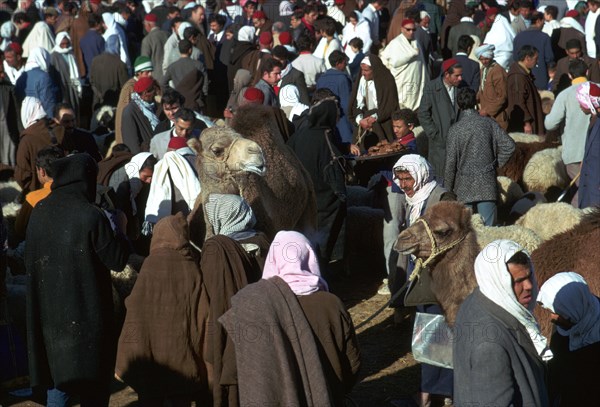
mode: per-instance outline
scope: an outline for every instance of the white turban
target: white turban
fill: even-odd
[[[255,27],[245,26],[241,27],[238,33],[237,37],[238,41],[249,42],[254,42],[255,32]]]
[[[478,58],[482,57],[486,58],[493,59],[494,55],[495,46],[492,44],[483,44],[475,49],[475,56]]]

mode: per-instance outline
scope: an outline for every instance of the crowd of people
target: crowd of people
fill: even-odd
[[[177,405],[341,405],[357,379],[360,357],[352,320],[339,298],[328,292],[330,283],[347,269],[346,237],[347,190],[353,171],[351,161],[389,144],[400,145],[402,157],[392,166],[379,168],[368,183],[384,191],[383,247],[389,284],[382,291],[395,296],[415,269],[415,258],[392,250],[398,235],[439,201],[457,200],[481,215],[486,226],[498,224],[496,172],[510,160],[517,147],[508,132],[519,132],[560,143],[565,169],[577,189],[571,203],[580,209],[600,205],[600,57],[600,0],[544,5],[544,0],[401,1],[395,10],[384,0],[283,0],[277,5],[251,0],[135,0],[1,1],[0,7],[0,163],[21,187],[21,208],[10,231],[2,230],[1,278],[24,269],[27,275],[27,340],[30,384],[47,390],[47,406],[67,406],[77,396],[82,405],[108,405],[112,375],[134,388],[144,406]],[[478,286],[462,305],[454,329],[474,329],[454,342],[454,370],[422,363],[419,405],[588,405],[586,390],[599,376],[592,368],[600,359],[600,303],[579,275],[564,269],[538,289],[529,253],[514,242],[501,240],[484,247],[474,264]],[[251,206],[238,194],[213,193],[200,203],[202,187],[196,163],[204,129],[231,125],[243,109],[267,109],[279,134],[273,134],[293,152],[310,177],[316,198],[317,230],[281,231],[271,236],[260,230]],[[122,271],[128,262],[145,258],[121,319],[114,309],[110,270]],[[557,328],[549,346],[531,312],[537,301],[551,312]],[[208,234],[198,242],[188,221],[201,203]],[[439,304],[422,303],[417,312],[443,314]],[[0,287],[0,319],[5,318],[6,288]],[[427,147],[413,133],[418,125],[423,129]],[[494,326],[494,340],[489,340],[488,326]],[[392,306],[403,308],[401,296]]]

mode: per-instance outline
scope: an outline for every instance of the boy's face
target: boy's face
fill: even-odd
[[[395,135],[397,139],[399,139],[407,135],[413,129],[413,125],[412,124],[408,124],[403,120],[393,120],[393,130]]]
[[[551,15],[550,15],[546,12],[544,12],[544,19],[546,22],[550,22],[552,19]]]
[[[350,46],[351,50],[355,53],[358,53],[359,51],[359,49],[351,45]]]

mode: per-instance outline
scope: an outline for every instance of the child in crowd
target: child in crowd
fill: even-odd
[[[396,139],[401,144],[406,147],[414,153],[418,153],[416,139],[413,131],[417,118],[415,112],[410,109],[405,108],[397,111],[392,114],[392,119],[393,129]]]

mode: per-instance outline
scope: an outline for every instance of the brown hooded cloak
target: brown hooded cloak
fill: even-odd
[[[507,112],[509,116],[508,132],[522,132],[524,128],[524,122],[531,122],[533,134],[544,135],[544,117],[541,99],[534,82],[532,74],[528,72],[517,62],[513,62],[508,72],[507,88],[508,90],[508,105]]]

